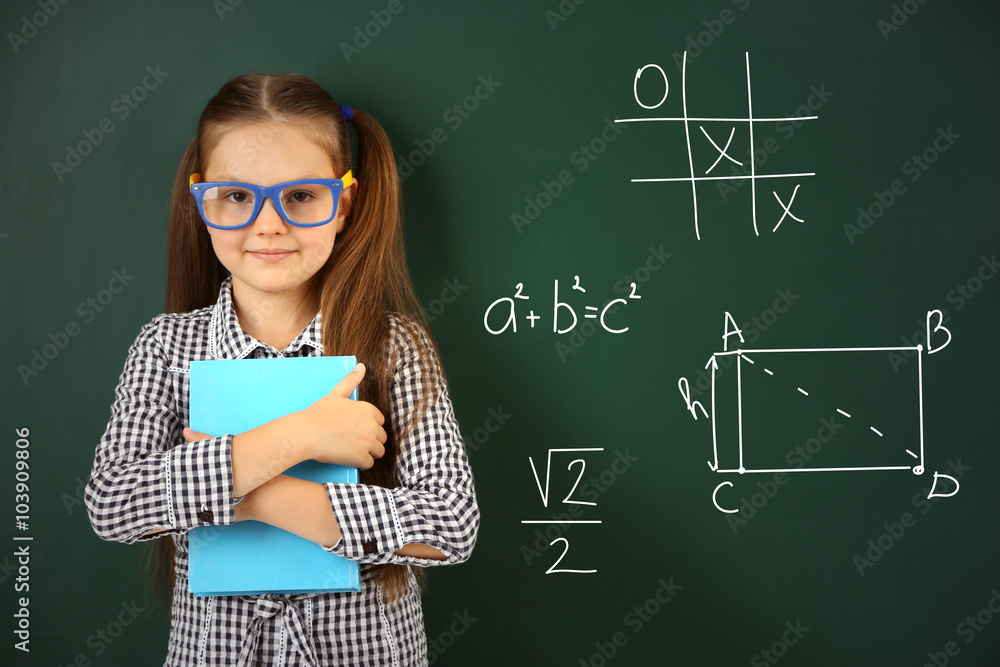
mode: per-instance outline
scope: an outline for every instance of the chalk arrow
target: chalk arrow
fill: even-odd
[[[705,366],[705,368],[711,367],[711,415],[713,439],[714,468],[710,462],[709,466],[714,472],[718,467],[718,455],[715,413],[715,389],[716,373],[718,364],[714,353]]]

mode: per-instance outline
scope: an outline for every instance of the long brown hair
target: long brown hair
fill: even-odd
[[[359,389],[359,398],[373,404],[391,421],[390,390],[395,359],[389,359],[389,313],[399,313],[403,328],[428,327],[408,273],[402,230],[399,182],[392,150],[385,132],[370,115],[355,109],[351,121],[357,137],[357,161],[353,168],[359,186],[346,227],[337,238],[333,252],[316,279],[321,312],[324,355],[355,355],[369,369]],[[197,133],[181,159],[173,189],[168,240],[167,312],[184,312],[212,305],[228,273],[216,257],[209,236],[189,190],[188,176],[203,171],[206,159],[224,132],[243,124],[294,125],[328,153],[340,174],[352,168],[349,133],[340,105],[315,81],[299,74],[252,74],[240,76],[225,84],[209,102],[200,118]],[[404,424],[390,424],[385,455],[360,475],[362,483],[397,488],[398,443],[427,403],[423,399]],[[407,566],[391,564],[378,566],[384,590],[389,600],[397,598],[408,586]],[[173,589],[173,539],[160,539],[156,575],[161,590]],[[423,572],[417,567],[415,574],[420,580]]]

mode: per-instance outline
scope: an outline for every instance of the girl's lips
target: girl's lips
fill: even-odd
[[[266,250],[248,251],[249,254],[265,262],[277,262],[289,256],[295,252],[293,250],[273,249],[264,249]]]

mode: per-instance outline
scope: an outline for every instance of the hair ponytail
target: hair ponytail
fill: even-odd
[[[388,419],[390,415],[390,391],[395,360],[388,358],[389,321],[387,313],[396,312],[407,316],[397,320],[397,325],[409,329],[405,334],[416,339],[415,325],[427,326],[407,270],[400,207],[400,189],[393,152],[384,130],[370,115],[355,109],[351,121],[357,136],[358,154],[355,175],[358,180],[357,201],[352,203],[352,213],[328,263],[320,300],[323,317],[324,351],[330,355],[356,355],[368,368],[380,370],[359,388],[359,397],[377,406]],[[396,470],[399,454],[398,444],[424,408],[426,397],[422,397],[407,424],[393,424],[383,457],[370,469],[360,472],[361,482],[389,488],[398,487]],[[407,587],[407,566],[385,565],[382,569],[383,585],[391,600]],[[423,583],[423,570],[417,568],[415,575]],[[417,363],[426,363],[429,359],[421,358]]]

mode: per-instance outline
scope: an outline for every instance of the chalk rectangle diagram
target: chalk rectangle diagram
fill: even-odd
[[[718,472],[752,473],[878,470],[909,470],[920,475],[924,468],[924,444],[922,367],[923,347],[747,349],[715,353],[709,363],[713,367],[710,403],[714,460],[708,463]],[[916,359],[916,363],[894,365],[887,362],[889,353]]]

